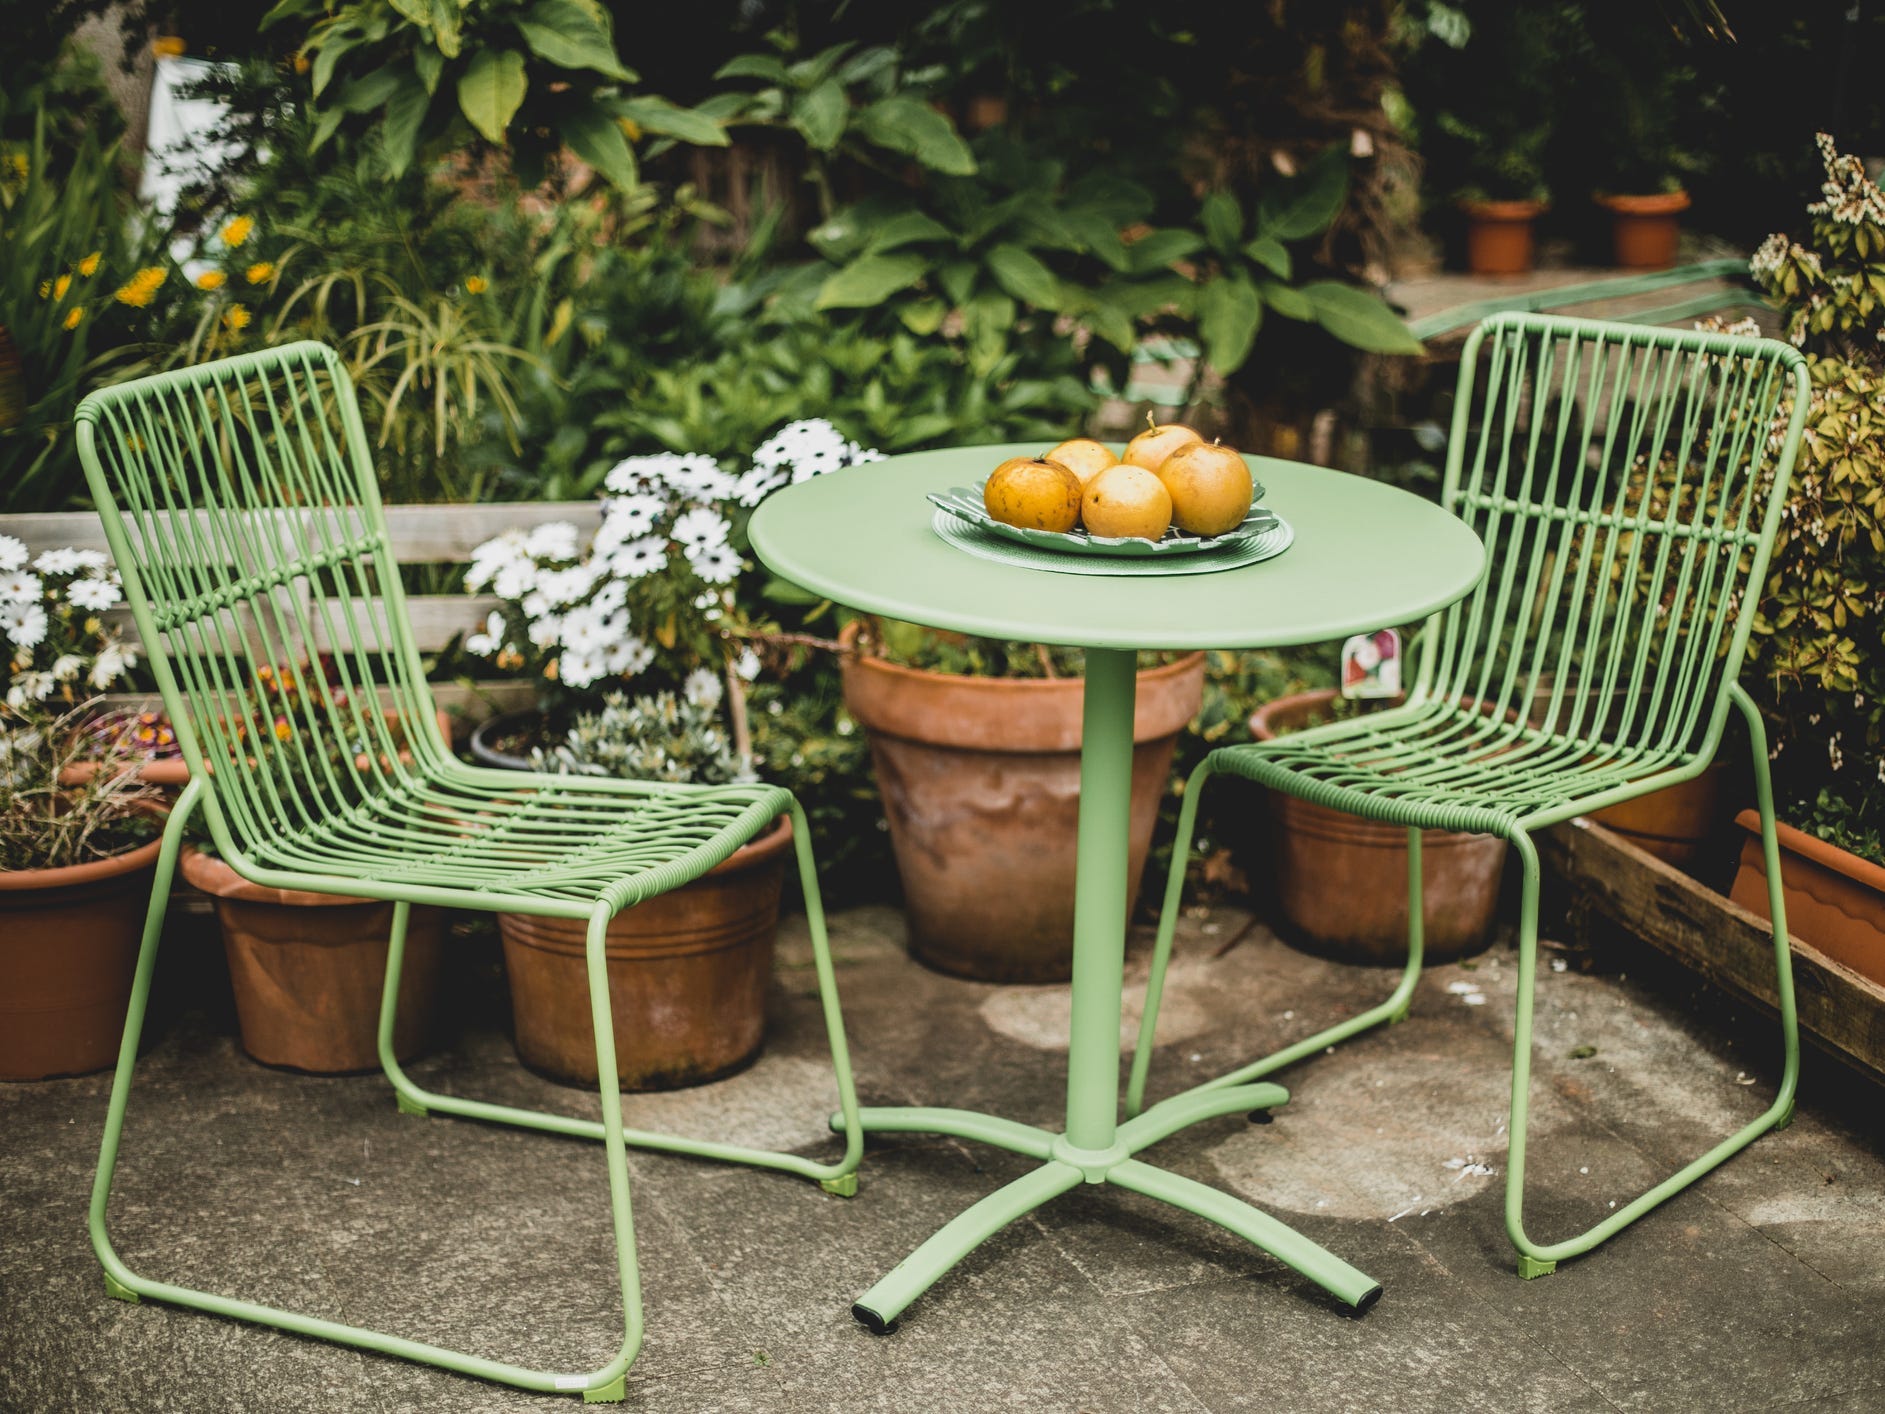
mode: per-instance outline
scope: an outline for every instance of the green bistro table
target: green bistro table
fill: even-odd
[[[857,609],[972,635],[1082,647],[1086,651],[1066,1124],[1059,1134],[993,1115],[945,1107],[865,1108],[858,1119],[865,1132],[941,1132],[1036,1157],[1042,1166],[980,1200],[940,1229],[858,1300],[852,1313],[874,1332],[887,1333],[907,1307],[975,1247],[1009,1223],[1080,1183],[1112,1183],[1205,1217],[1272,1254],[1359,1312],[1373,1304],[1382,1289],[1366,1275],[1275,1219],[1232,1196],[1133,1156],[1194,1122],[1283,1104],[1288,1092],[1269,1082],[1190,1090],[1119,1123],[1120,1031],[1127,914],[1127,863],[1136,661],[1138,651],[1275,647],[1325,641],[1422,618],[1464,597],[1482,575],[1485,549],[1469,527],[1431,502],[1359,477],[1274,459],[1250,458],[1266,504],[1294,527],[1294,543],[1278,557],[1217,573],[1159,576],[1062,573],[991,562],[949,544],[934,531],[926,492],[977,484],[1005,458],[1039,453],[1030,443],[915,453],[831,473],[781,491],[760,505],[749,526],[754,550],[771,571],[807,589]]]

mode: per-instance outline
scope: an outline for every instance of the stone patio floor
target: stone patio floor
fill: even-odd
[[[1204,1222],[1111,1188],[1079,1188],[987,1244],[908,1312],[899,1334],[874,1338],[849,1318],[849,1302],[945,1219],[1027,1167],[1025,1159],[947,1139],[873,1140],[857,1198],[840,1201],[799,1180],[645,1154],[631,1159],[649,1333],[622,1408],[647,1411],[1684,1410],[1885,1410],[1885,1354],[1876,1302],[1885,1290],[1885,1124],[1877,1090],[1811,1058],[1798,1119],[1588,1257],[1533,1283],[1515,1277],[1500,1209],[1515,955],[1498,945],[1475,961],[1432,969],[1407,1021],[1281,1074],[1293,1097],[1270,1126],[1229,1118],[1194,1126],[1148,1156],[1266,1207],[1383,1282],[1387,1295],[1364,1319],[1348,1319],[1287,1268]],[[456,1121],[401,1117],[380,1077],[311,1078],[264,1069],[241,1055],[201,919],[180,927],[133,1106],[111,1219],[119,1249],[138,1271],[541,1366],[591,1368],[615,1348],[616,1315],[601,1156],[592,1145]],[[7,1411],[488,1411],[581,1407],[178,1309],[108,1300],[85,1236],[85,1213],[108,1077],[0,1087],[0,1409]],[[1529,1225],[1547,1239],[1585,1226],[1762,1109],[1777,1066],[1768,1022],[1635,953],[1571,957],[1541,975]],[[862,907],[834,920],[863,1102],[961,1104],[1053,1126],[1062,1100],[1067,990],[979,985],[940,977],[907,960],[897,911]],[[1387,991],[1392,974],[1327,963],[1287,947],[1247,913],[1224,907],[1187,919],[1152,1086],[1162,1095],[1339,1018]],[[787,927],[767,1056],[745,1075],[695,1091],[630,1099],[629,1123],[825,1152],[830,1091],[802,927]],[[473,935],[460,950],[445,1044],[413,1068],[424,1086],[582,1115],[594,1100],[518,1068],[504,1030],[504,995],[490,939]],[[1129,1010],[1143,989],[1144,936],[1129,963]]]

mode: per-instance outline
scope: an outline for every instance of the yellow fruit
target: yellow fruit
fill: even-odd
[[[1251,508],[1254,488],[1251,473],[1239,452],[1220,444],[1197,442],[1180,447],[1165,460],[1156,473],[1172,498],[1174,523],[1184,532],[1201,536],[1223,535],[1241,523]]]
[[[1082,519],[1089,534],[1106,537],[1141,537],[1153,540],[1160,539],[1171,526],[1172,497],[1156,475],[1143,467],[1122,463],[1097,474],[1087,486],[1081,504]]]
[[[1071,531],[1078,523],[1081,500],[1081,478],[1057,462],[1036,458],[1014,458],[1002,463],[989,478],[984,489],[984,507],[993,519],[1013,526],[1063,532]]]
[[[1127,444],[1122,461],[1156,471],[1166,458],[1185,445],[1202,441],[1201,435],[1189,427],[1181,424],[1155,424],[1149,411],[1147,417],[1147,430],[1138,434]]]
[[[1119,459],[1106,446],[1092,439],[1077,438],[1063,442],[1044,455],[1044,459],[1056,462],[1073,471],[1084,486],[1099,472],[1119,463]]]

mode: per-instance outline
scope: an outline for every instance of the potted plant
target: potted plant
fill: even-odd
[[[161,814],[161,794],[137,779],[131,758],[120,757],[76,784],[61,784],[61,771],[71,760],[83,729],[84,707],[59,715],[0,710],[0,1080],[28,1080],[99,1070],[116,1060],[159,846],[154,816]]]
[[[1284,936],[1314,952],[1370,965],[1401,965],[1407,955],[1407,833],[1405,828],[1359,817],[1270,790],[1267,807],[1270,830],[1268,850]],[[1506,853],[1506,841],[1496,836],[1428,830],[1422,835],[1424,946],[1429,961],[1447,961],[1485,948],[1495,919]],[[1310,727],[1357,707],[1328,688],[1292,694],[1268,702],[1250,718],[1251,736],[1260,742]]]
[[[279,889],[252,883],[211,852],[206,838],[198,836],[179,857],[184,880],[214,899],[245,1052],[260,1062],[322,1075],[377,1069],[377,1024],[390,938],[392,903],[354,896]],[[350,790],[348,764],[363,768],[376,744],[346,736],[340,726],[346,695],[329,682],[325,663],[257,667],[245,717],[235,725],[243,756],[229,768],[266,764],[270,770],[317,774],[328,794]],[[403,1060],[419,1053],[428,1042],[445,925],[442,909],[416,905],[411,912],[394,1042],[395,1055]],[[394,749],[405,757],[403,730],[395,713],[387,713]]]
[[[843,686],[845,706],[867,734],[903,889],[913,956],[938,970],[987,982],[1063,982],[1070,976],[1083,688],[1078,650],[991,642],[877,619],[859,619],[844,630]],[[1144,665],[1138,674],[1128,890],[1135,900],[1179,734],[1197,714],[1203,697],[1204,656],[1196,653]]]
[[[1885,362],[1880,353],[1885,314],[1867,284],[1885,243],[1885,196],[1858,158],[1839,154],[1830,135],[1818,136],[1826,174],[1823,199],[1808,206],[1812,229],[1806,245],[1776,233],[1754,253],[1750,272],[1781,309],[1786,335],[1807,352],[1813,388],[1805,432],[1769,574],[1754,622],[1745,681],[1769,720],[1789,928],[1794,935],[1880,981],[1885,981],[1885,627],[1885,447]],[[1757,839],[1744,850],[1732,897],[1765,913],[1764,862]],[[1752,831],[1759,822],[1747,811],[1738,822]]]
[[[586,546],[572,525],[560,523],[505,534],[477,548],[466,585],[503,601],[464,646],[542,684],[538,710],[488,722],[472,735],[474,753],[493,766],[699,783],[755,779],[743,694],[761,666],[751,640],[758,630],[737,588],[747,569],[743,527],[752,507],[780,485],[879,457],[820,421],[792,423],[762,445],[737,475],[705,455],[658,454],[624,459],[606,473],[602,523]],[[792,830],[785,818],[702,878],[616,915],[607,942],[621,1085],[648,1091],[704,1083],[750,1065],[763,1045],[764,999]],[[573,1083],[597,1083],[580,923],[536,916],[500,914],[519,1055],[532,1068]]]

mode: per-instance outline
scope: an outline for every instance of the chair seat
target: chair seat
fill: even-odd
[[[475,900],[542,900],[557,912],[584,911],[606,895],[621,907],[678,886],[707,872],[792,807],[789,791],[760,784],[720,786],[646,785],[634,787],[582,777],[477,770],[448,766],[435,773],[414,776],[320,822],[283,828],[233,863],[270,884],[269,873],[324,876],[336,891],[398,897],[410,890],[452,890]],[[315,887],[304,877],[294,887]]]
[[[1578,813],[1577,804],[1694,762],[1694,756],[1679,750],[1626,750],[1592,737],[1575,738],[1538,729],[1470,705],[1432,701],[1327,725],[1274,740],[1218,749],[1210,758],[1214,770],[1239,775],[1306,800],[1384,822],[1426,828],[1505,834],[1539,816]]]

